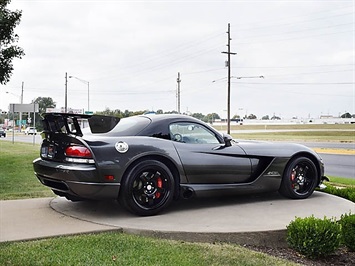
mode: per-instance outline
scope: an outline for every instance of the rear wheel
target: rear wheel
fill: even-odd
[[[297,199],[303,199],[309,197],[313,192],[317,185],[318,177],[318,172],[316,167],[314,163],[309,158],[305,157],[297,157],[290,161],[285,170],[279,191],[283,195],[290,198]]]
[[[173,176],[168,167],[159,161],[153,160],[147,160],[138,163],[130,170],[123,180],[119,197],[119,200],[122,205],[131,212],[143,216],[154,215],[156,214],[168,206],[171,202],[173,198],[175,184]]]

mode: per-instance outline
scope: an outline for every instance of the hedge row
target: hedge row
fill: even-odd
[[[337,188],[331,185],[328,185],[328,183],[326,188],[321,191],[344,198],[353,202],[355,202],[355,187]]]

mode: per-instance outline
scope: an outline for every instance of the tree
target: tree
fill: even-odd
[[[173,110],[174,111],[169,111],[163,113],[165,114],[178,114],[178,112]]]
[[[342,116],[341,114],[341,118],[350,118],[353,116],[348,112],[344,113]]]
[[[281,118],[277,116],[273,115],[273,117],[271,117],[271,120],[281,120]]]
[[[193,117],[203,121],[203,119],[206,117],[201,113],[193,113],[192,116]]]
[[[257,119],[257,116],[253,114],[249,114],[251,115],[248,115],[247,119]]]
[[[56,106],[56,104],[51,97],[39,97],[32,101],[32,103],[38,103],[39,107],[39,113],[42,114],[46,112],[46,108],[55,108]]]
[[[11,0],[1,0],[0,3],[0,84],[5,85],[9,81],[12,74],[13,68],[12,62],[14,58],[22,58],[25,54],[22,48],[21,48],[13,44],[18,41],[19,36],[13,32],[15,28],[19,23],[22,15],[22,11],[11,11],[5,7],[10,3]]]
[[[110,108],[106,107],[107,108],[103,111],[99,111],[94,114],[99,115],[114,116],[121,118],[122,118],[122,112],[118,109],[114,110],[110,110]]]
[[[269,115],[266,115],[262,117],[262,120],[269,120],[269,118],[270,120]]]
[[[212,123],[217,119],[220,119],[219,115],[216,113],[210,113],[212,114],[207,114],[205,118],[206,121]]]

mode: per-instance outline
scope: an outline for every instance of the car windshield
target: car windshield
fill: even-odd
[[[133,116],[135,117],[122,118],[119,122],[111,131],[106,134],[108,135],[129,136],[135,136],[151,123],[151,121],[148,117],[138,116]]]

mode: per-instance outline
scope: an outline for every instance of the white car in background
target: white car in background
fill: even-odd
[[[37,131],[35,127],[27,127],[24,132],[26,136],[27,135],[36,135],[37,133]]]

